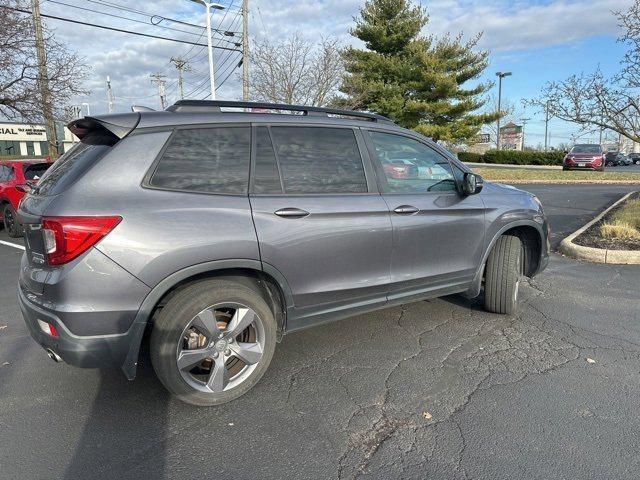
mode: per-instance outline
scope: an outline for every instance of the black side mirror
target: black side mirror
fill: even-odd
[[[481,176],[474,173],[465,172],[463,177],[462,186],[462,191],[464,195],[470,195],[478,193],[482,190],[483,184],[483,180]]]

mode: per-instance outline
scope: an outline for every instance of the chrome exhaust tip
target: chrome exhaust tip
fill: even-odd
[[[58,363],[62,362],[62,358],[55,352],[52,349],[48,348],[47,347],[46,351],[49,357],[50,358],[57,363]]]

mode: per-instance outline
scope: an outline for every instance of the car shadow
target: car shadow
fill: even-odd
[[[77,441],[77,445],[63,478],[67,480],[86,478],[98,479],[103,478],[147,478],[160,479],[167,478],[165,461],[166,455],[167,419],[170,396],[157,379],[150,362],[147,350],[142,350],[140,358],[140,364],[135,382],[128,382],[120,370],[102,370],[93,405],[87,415],[87,420]]]
[[[470,299],[465,297],[460,294],[456,294],[450,295],[444,297],[440,297],[440,299],[447,302],[461,307],[470,309],[473,311],[480,311],[485,312],[484,305],[484,293],[482,292],[479,296]]]

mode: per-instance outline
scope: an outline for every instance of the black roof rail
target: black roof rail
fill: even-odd
[[[334,115],[361,118],[369,121],[392,122],[389,118],[373,113],[358,111],[309,106],[260,102],[227,101],[221,100],[178,100],[176,103],[166,108],[167,111],[189,113],[206,113],[221,112],[223,108],[238,108],[264,110],[283,110],[297,112],[303,112],[304,115],[313,116],[321,115],[324,116]]]

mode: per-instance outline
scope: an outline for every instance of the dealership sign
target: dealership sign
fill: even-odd
[[[0,140],[11,141],[33,141],[38,142],[47,140],[46,131],[44,126],[36,125],[30,125],[7,123],[0,123]]]

